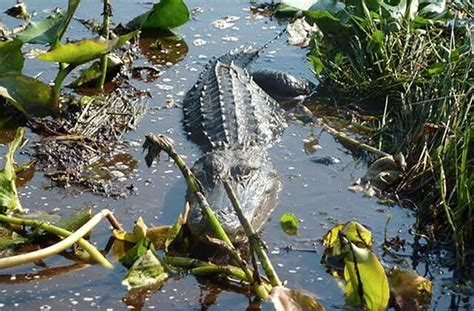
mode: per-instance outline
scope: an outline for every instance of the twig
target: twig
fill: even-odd
[[[109,38],[109,32],[110,16],[112,15],[112,11],[111,7],[110,0],[103,0],[103,20],[102,31],[102,35],[107,41]],[[99,87],[103,92],[104,84],[106,79],[108,63],[108,55],[106,54],[102,56],[101,57],[101,77],[99,81]]]
[[[224,187],[242,226],[249,240],[251,248],[257,255],[262,265],[262,266],[270,281],[272,286],[281,286],[282,284],[267,255],[257,234],[243,213],[242,209],[238,200],[233,190],[227,180],[223,180]]]
[[[108,210],[104,209],[93,217],[79,229],[73,233],[66,230],[47,223],[43,223],[33,220],[10,217],[4,215],[0,215],[0,221],[22,225],[30,226],[34,226],[57,235],[67,238],[55,244],[43,249],[24,254],[3,258],[0,259],[0,269],[3,269],[37,261],[59,253],[71,247],[74,243],[78,243],[82,247],[99,263],[106,268],[112,269],[113,265],[92,245],[88,242],[81,238],[90,232],[104,217],[112,213]]]
[[[339,139],[350,144],[355,146],[359,148],[383,157],[391,155],[387,153],[371,146],[360,142],[348,136],[344,133],[337,130],[322,122],[323,123],[321,123],[325,130],[329,132],[330,134],[334,135]]]

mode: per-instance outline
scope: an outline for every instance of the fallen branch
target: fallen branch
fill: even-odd
[[[35,220],[10,217],[4,215],[0,215],[0,221],[3,222],[21,225],[36,227],[60,236],[66,238],[59,242],[46,248],[24,254],[3,258],[0,259],[0,269],[3,269],[20,265],[37,261],[62,252],[69,248],[75,243],[77,243],[87,251],[96,262],[109,269],[113,269],[113,266],[94,246],[82,238],[89,232],[105,217],[111,214],[110,210],[104,209],[93,217],[86,223],[76,231],[73,233],[66,230],[47,223],[42,223]]]
[[[325,123],[321,121],[321,124],[326,131],[331,134],[335,136],[342,141],[350,144],[360,149],[362,149],[372,153],[383,157],[387,156],[391,155],[387,153],[369,145],[360,142],[350,137],[344,133],[337,130],[331,127]]]

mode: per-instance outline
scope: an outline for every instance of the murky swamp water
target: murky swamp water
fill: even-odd
[[[366,164],[356,159],[328,133],[321,133],[321,127],[292,122],[281,139],[271,150],[273,164],[280,174],[283,184],[277,207],[263,228],[262,235],[271,252],[271,258],[281,278],[288,281],[289,287],[304,289],[315,294],[328,310],[343,308],[343,294],[332,277],[326,273],[320,262],[323,250],[320,239],[333,224],[356,220],[372,229],[376,251],[381,257],[385,226],[388,215],[392,216],[387,228],[388,237],[399,236],[406,241],[406,249],[399,257],[385,256],[381,259],[390,266],[397,265],[407,268],[416,268],[420,274],[434,279],[433,309],[448,310],[453,297],[449,288],[449,273],[431,262],[431,258],[421,258],[414,264],[412,254],[413,235],[408,234],[415,220],[413,212],[396,206],[390,207],[377,204],[377,199],[348,191],[346,187],[365,174]],[[153,97],[148,102],[148,110],[138,129],[125,137],[130,146],[128,151],[138,163],[137,168],[126,178],[137,190],[137,194],[124,199],[109,199],[87,193],[75,196],[62,189],[49,187],[52,183],[38,172],[26,187],[20,188],[22,204],[31,210],[40,210],[65,215],[88,204],[111,209],[126,228],[130,230],[137,216],[143,216],[149,226],[173,223],[184,206],[185,183],[178,170],[166,160],[147,169],[140,147],[146,133],[164,133],[176,140],[179,153],[187,156],[186,162],[190,165],[201,155],[199,147],[187,139],[181,125],[182,113],[179,105],[168,109],[167,100],[179,104],[185,92],[193,85],[204,65],[211,57],[221,55],[242,44],[264,45],[285,26],[277,21],[249,12],[249,1],[198,1],[187,0],[187,4],[195,13],[189,22],[175,31],[185,39],[180,49],[185,56],[176,64],[162,67],[162,75],[155,81],[148,83],[133,81],[138,87],[148,89]],[[50,305],[53,310],[65,309],[86,310],[121,310],[131,306],[146,309],[183,310],[209,308],[215,310],[226,308],[234,310],[246,309],[251,303],[248,297],[189,276],[168,280],[163,287],[148,295],[127,296],[126,288],[120,283],[127,270],[117,263],[113,272],[98,266],[83,267],[59,256],[45,260],[48,267],[67,266],[61,275],[42,277],[40,266],[28,265],[0,272],[0,310],[31,310]],[[256,62],[254,68],[275,68],[313,79],[302,49],[288,46],[285,35],[268,47]],[[113,0],[114,23],[125,22],[149,9],[151,4],[146,1]],[[280,214],[293,211],[301,221],[298,237],[289,237],[282,232],[279,222]],[[52,80],[56,72],[54,68],[29,59],[25,64],[25,74],[32,75],[42,72],[42,81]],[[101,5],[99,1],[83,0],[76,15],[85,19],[93,17],[100,20]],[[28,0],[29,12],[36,10],[38,15],[45,16],[45,9],[67,6],[66,1],[50,1]],[[93,238],[99,248],[104,248],[111,234],[108,226],[103,224],[94,229]],[[92,36],[80,23],[73,21],[67,36],[74,39]],[[304,142],[320,135],[319,143],[323,148],[312,155],[304,152]],[[226,29],[217,29],[212,22],[227,16],[235,16],[234,26]],[[329,166],[310,161],[315,156],[331,156],[341,159],[339,163]],[[147,57],[136,61],[135,66],[160,63],[159,59],[148,53]],[[10,27],[17,25],[18,21],[2,14],[1,21]],[[14,5],[15,1],[1,0],[0,12]],[[18,163],[28,160],[28,150],[17,156]],[[29,133],[30,145],[39,138]],[[311,252],[285,250],[286,246]],[[272,306],[264,302],[262,309],[271,310]],[[1,145],[0,154],[5,155],[6,148]],[[21,274],[33,273],[25,280]]]

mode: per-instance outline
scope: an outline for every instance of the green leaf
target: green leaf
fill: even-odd
[[[349,26],[344,24],[341,20],[329,12],[323,11],[305,11],[305,15],[315,22],[320,30],[326,36],[332,36],[336,38],[340,38],[340,40],[345,40],[347,33],[350,28]]]
[[[141,239],[136,243],[134,247],[127,252],[123,257],[121,257],[119,261],[125,266],[127,267],[131,267],[135,262],[138,259],[145,254],[151,245],[151,242],[145,239]]]
[[[344,237],[351,242],[360,247],[368,248],[372,248],[371,232],[357,222],[351,221],[344,224],[339,224],[330,229],[323,237],[323,246],[327,247],[326,251],[329,255],[334,256],[341,256],[343,253],[345,243],[341,241],[341,237]]]
[[[372,311],[382,311],[387,308],[390,296],[390,291],[387,278],[385,271],[375,255],[369,250],[364,248],[360,248],[351,243],[350,245],[352,252],[346,255],[344,259],[345,264],[344,273],[344,277],[346,282],[345,295],[346,303],[352,306],[365,308]]]
[[[24,59],[21,53],[22,42],[18,40],[11,40],[9,41],[0,42],[0,75],[21,73],[24,63]]]
[[[320,2],[317,0],[282,0],[281,3],[292,8],[294,10],[300,11],[298,10],[305,11],[311,8],[314,4]]]
[[[151,250],[147,250],[132,266],[122,282],[123,285],[127,286],[128,290],[141,287],[148,286],[156,285],[164,282],[168,278],[168,274],[164,270],[160,262],[155,256]]]
[[[427,69],[428,75],[433,76],[438,75],[444,72],[445,68],[445,65],[442,63],[437,63],[430,65]]]
[[[48,115],[53,111],[57,109],[52,101],[51,88],[47,85],[33,78],[23,75],[18,74],[16,75],[8,75],[0,76],[0,96],[10,100],[13,106],[27,115],[42,116]]]
[[[189,19],[189,12],[187,7],[182,0],[161,0],[153,6],[153,8],[145,15],[138,17],[144,19],[144,20],[141,26],[143,28],[152,28],[169,29],[177,27],[182,25],[186,23]]]
[[[181,231],[184,221],[184,219],[182,215],[180,214],[178,217],[176,222],[168,233],[166,237],[165,244],[164,242],[165,251],[168,251],[168,248],[179,235]]]
[[[77,230],[81,227],[88,221],[91,219],[92,215],[92,210],[90,206],[83,209],[81,209],[70,215],[62,218],[54,224],[57,226],[66,230],[73,232]]]
[[[320,1],[315,1],[317,2],[308,9],[311,11],[326,11],[332,13],[336,13],[344,9],[345,8],[345,4],[336,0],[318,0]]]
[[[24,43],[41,44],[54,44],[57,40],[62,26],[65,19],[65,17],[63,13],[60,12],[53,15],[49,16],[45,19],[40,21],[35,22],[31,22],[27,25],[25,29],[19,33],[16,38]]]
[[[39,55],[37,58],[44,61],[65,63],[74,65],[74,67],[98,58],[116,48],[124,44],[133,37],[137,35],[138,30],[121,36],[112,40],[105,40],[101,38],[95,39],[88,39],[80,41],[74,43],[60,44],[55,48],[45,53]]]
[[[15,181],[16,181],[16,175],[14,163],[14,154],[23,140],[24,132],[24,128],[18,128],[16,134],[15,139],[9,144],[8,151],[6,156],[5,165],[4,169],[0,171],[0,212],[2,213],[23,212],[23,210],[19,199]]]
[[[367,48],[369,52],[381,52],[383,44],[384,34],[381,30],[375,30],[370,36],[370,40]]]
[[[4,251],[15,247],[25,243],[29,240],[6,227],[0,225],[0,257],[3,257],[3,253]]]
[[[319,75],[323,72],[324,68],[324,66],[322,60],[318,57],[313,55],[309,55],[308,57],[312,65],[314,72]]]
[[[280,218],[280,224],[284,232],[289,235],[297,235],[298,225],[298,220],[296,216],[292,213],[284,213]]]
[[[59,44],[57,47],[50,51],[39,55],[37,58],[44,61],[72,64],[76,66],[98,58],[112,49],[111,43],[109,40],[97,39],[87,39],[75,43]]]
[[[138,241],[146,239],[147,231],[148,228],[144,222],[143,218],[140,216],[135,222],[133,230],[134,235]]]

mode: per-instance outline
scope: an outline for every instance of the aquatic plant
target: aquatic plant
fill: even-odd
[[[472,240],[472,195],[474,188],[472,181],[472,134],[473,121],[472,114],[472,35],[468,25],[457,17],[463,14],[463,7],[455,7],[449,12],[443,2],[422,4],[418,8],[414,2],[401,2],[396,6],[392,6],[383,1],[345,2],[345,8],[335,12],[324,10],[307,10],[304,14],[319,26],[322,35],[314,39],[314,46],[308,57],[316,74],[322,79],[321,89],[326,88],[328,94],[337,94],[331,98],[340,106],[357,105],[363,113],[376,115],[375,121],[364,124],[371,126],[376,133],[372,139],[379,142],[379,149],[391,154],[401,152],[406,155],[408,167],[404,178],[394,190],[403,198],[414,199],[420,220],[420,230],[425,231],[430,227],[440,240],[451,241],[456,250],[458,263],[465,263],[466,253],[465,243]]]
[[[100,58],[100,69],[95,77],[97,81],[97,85],[102,91],[107,73],[108,55],[111,51],[118,48],[136,36],[141,28],[153,28],[168,29],[183,25],[189,18],[188,9],[182,0],[166,0],[158,2],[152,10],[141,16],[141,21],[134,30],[122,35],[113,34],[111,38],[109,26],[112,9],[110,0],[104,0],[103,20],[101,32],[102,36],[94,39],[85,39],[75,42],[61,43],[61,42],[79,4],[81,0],[69,0],[67,9],[65,13],[58,11],[42,20],[29,22],[23,31],[19,32],[16,37],[0,43],[0,54],[5,55],[0,61],[0,96],[6,99],[16,108],[28,116],[43,116],[54,113],[61,109],[60,104],[60,97],[64,80],[78,66]],[[56,63],[59,68],[52,87],[34,78],[22,74],[24,59],[20,48],[26,43],[50,46],[50,50],[36,56],[39,60]],[[35,97],[31,97],[31,93],[36,93]]]

